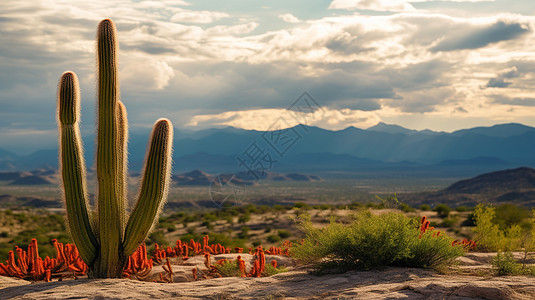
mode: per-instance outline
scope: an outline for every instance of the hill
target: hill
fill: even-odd
[[[529,207],[535,205],[535,169],[526,167],[503,170],[487,173],[467,179],[456,182],[444,189],[436,192],[411,194],[403,194],[398,197],[400,201],[413,205],[426,204],[432,205],[442,203],[452,206],[467,205],[474,205],[481,202],[488,202],[496,204],[505,203],[512,203]]]
[[[310,126],[300,125],[281,131],[273,132],[237,129],[231,127],[191,132],[176,130],[175,135],[174,160],[174,172],[184,172],[195,169],[201,169],[211,173],[234,173],[248,171],[238,158],[256,153],[262,155],[261,162],[269,167],[266,171],[270,172],[327,174],[344,173],[360,173],[364,176],[392,176],[392,172],[400,176],[468,177],[498,169],[513,168],[521,166],[535,166],[535,128],[519,124],[502,124],[489,127],[479,127],[461,130],[450,133],[425,130],[411,130],[395,125],[381,123],[365,130],[352,127],[336,131]],[[39,168],[57,169],[57,149],[42,149],[23,157],[0,149],[0,170],[9,171],[31,170]],[[139,129],[130,135],[128,164],[131,171],[141,170],[148,133]],[[83,136],[87,165],[93,167],[94,140],[93,136]],[[249,157],[259,163],[259,157]]]

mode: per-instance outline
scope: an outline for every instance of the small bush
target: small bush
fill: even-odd
[[[292,247],[292,254],[299,260],[305,263],[310,263],[321,269],[327,267],[335,267],[343,269],[366,269],[379,268],[390,265],[400,265],[412,267],[436,267],[464,254],[464,250],[460,247],[450,245],[453,239],[443,234],[437,237],[431,232],[420,237],[418,220],[409,218],[400,213],[387,213],[379,215],[375,215],[368,211],[364,211],[356,214],[352,223],[347,225],[332,221],[329,225],[323,228],[313,226],[309,216],[303,217],[300,222],[300,227],[304,230],[306,237],[303,244]]]
[[[436,211],[439,217],[444,218],[448,217],[450,212],[451,212],[451,208],[448,206],[444,204],[439,204],[432,210]]]
[[[271,235],[267,236],[267,240],[271,243],[275,243],[281,240],[281,237],[278,235],[272,234],[274,235]]]
[[[470,208],[466,206],[459,206],[454,209],[458,212],[466,212],[470,210]]]
[[[425,211],[431,211],[431,209],[430,205],[425,204],[421,204],[423,205],[420,205],[420,210]]]
[[[215,264],[215,266],[218,272],[224,277],[240,277],[241,273],[238,265],[236,261],[225,260],[220,263],[219,262]]]
[[[288,272],[288,270],[287,268],[283,266],[275,268],[273,265],[267,263],[263,272],[262,275],[268,277],[266,276],[270,276],[281,273]]]
[[[503,253],[499,251],[492,261],[493,266],[496,271],[497,275],[501,276],[510,275],[518,275],[521,270],[521,264],[517,263],[511,252],[509,251]]]
[[[498,224],[493,223],[496,213],[496,208],[490,205],[478,204],[475,209],[474,214],[475,222],[476,226],[473,230],[475,234],[475,239],[477,243],[477,249],[481,251],[487,251],[491,252],[498,251],[511,251],[520,247],[522,230],[517,224],[501,230]]]
[[[289,237],[290,237],[291,233],[287,230],[281,229],[282,230],[278,230],[278,235],[281,239],[285,239]]]

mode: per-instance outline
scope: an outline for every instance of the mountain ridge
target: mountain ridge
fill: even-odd
[[[276,153],[272,132],[249,130],[230,127],[208,129],[196,134],[191,132],[183,133],[178,129],[175,136],[174,159],[174,171],[201,169],[216,173],[240,171],[237,158],[246,154],[254,146],[267,155],[272,155],[275,168],[282,168],[284,172],[298,172],[333,171],[353,169],[357,171],[390,170],[406,167],[412,168],[418,166],[435,172],[442,168],[451,168],[467,169],[471,166],[478,166],[470,173],[465,172],[460,175],[474,175],[478,172],[482,172],[524,165],[531,166],[535,165],[532,155],[535,151],[535,128],[516,123],[500,124],[488,127],[477,127],[457,131],[450,133],[425,130],[417,131],[386,123],[380,123],[365,130],[353,127],[335,131],[312,126],[299,125],[285,130],[286,138],[294,138],[287,145],[291,145]],[[0,170],[31,170],[39,168],[57,168],[57,149],[44,150],[39,149],[29,155],[19,156],[11,152],[0,149]],[[131,170],[140,170],[144,158],[148,133],[139,131],[131,134],[129,146],[129,166]],[[92,136],[84,136],[86,159],[88,167],[94,166],[93,158],[94,148]],[[344,155],[348,163],[342,163]],[[463,166],[462,161],[469,163]]]

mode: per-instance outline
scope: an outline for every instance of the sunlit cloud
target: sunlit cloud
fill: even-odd
[[[334,0],[329,4],[329,9],[344,9],[353,10],[357,9],[361,10],[384,11],[415,11],[414,7],[407,1],[403,0]]]
[[[325,107],[312,113],[296,112],[284,109],[267,109],[236,111],[231,111],[218,114],[204,115],[195,115],[186,126],[198,128],[207,128],[231,126],[246,129],[263,131],[272,129],[274,125],[285,124],[286,127],[276,129],[282,129],[296,126],[301,124],[335,130],[340,130],[351,126],[359,128],[367,128],[375,125],[381,121],[380,117],[374,112],[361,111],[348,109],[334,110]]]
[[[281,19],[285,22],[294,24],[302,22],[296,17],[290,13],[285,13],[287,14],[282,14],[278,16]]]

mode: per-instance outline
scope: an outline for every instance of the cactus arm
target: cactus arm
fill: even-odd
[[[59,137],[59,157],[60,167],[63,189],[63,196],[65,205],[67,212],[67,223],[72,237],[79,250],[82,259],[89,265],[94,261],[98,246],[98,242],[91,227],[90,214],[88,202],[85,172],[85,168],[78,121],[80,113],[80,98],[78,82],[76,75],[72,72],[65,72],[61,77],[58,92],[58,125],[60,134]]]
[[[157,220],[162,207],[165,202],[167,197],[170,178],[172,145],[173,139],[173,128],[171,122],[166,119],[160,119],[155,124],[152,131],[146,156],[144,170],[141,185],[137,202],[132,212],[127,224],[123,243],[124,255],[128,256],[136,250],[139,245],[143,242]]]
[[[128,184],[127,183],[127,154],[128,132],[127,113],[126,109],[124,105],[121,101],[118,101],[117,121],[118,131],[117,138],[118,166],[118,172],[119,176],[117,180],[118,188],[118,195],[123,198],[119,200],[123,207],[121,211],[125,211],[125,207],[127,203]],[[120,232],[124,232],[124,226],[126,223],[126,213],[120,214],[121,220],[120,219],[123,230]]]
[[[97,258],[99,262],[95,271],[99,277],[115,277],[122,263],[121,248],[122,235],[124,226],[122,222],[124,211],[124,195],[117,194],[123,189],[118,187],[125,181],[120,179],[125,174],[119,174],[121,162],[118,149],[121,143],[117,138],[119,134],[117,117],[119,92],[117,57],[118,52],[116,28],[111,20],[106,19],[100,22],[97,33],[98,95],[98,111],[97,154],[98,207],[100,254]]]

